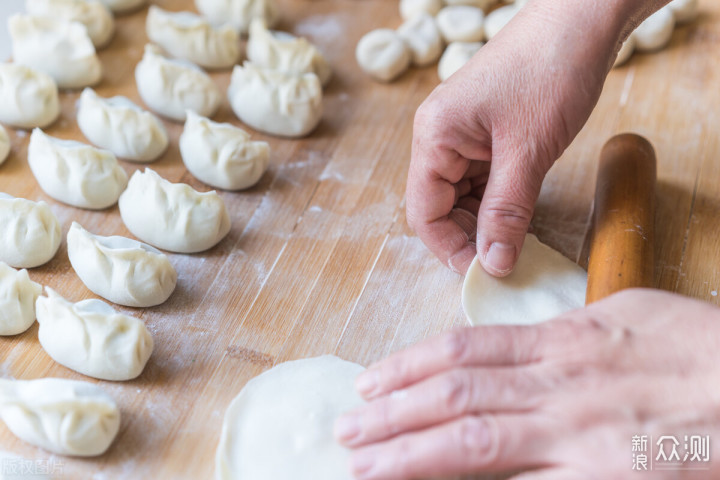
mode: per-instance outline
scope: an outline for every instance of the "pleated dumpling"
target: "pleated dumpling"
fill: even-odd
[[[102,67],[92,42],[89,37],[85,26],[77,22],[70,22],[57,18],[16,14],[9,18],[8,25],[12,41],[12,55],[15,63],[27,66],[46,73],[54,79],[60,88],[80,88],[98,83],[102,76]]]
[[[252,141],[250,135],[243,130],[228,123],[218,123],[188,111],[188,116],[179,143],[182,159],[189,171],[197,178],[211,186],[227,190],[238,190],[248,188],[256,184],[267,169],[269,162],[269,146],[267,142],[259,141]]]
[[[52,77],[38,70],[22,65],[5,63],[0,65],[0,121],[15,127],[24,128],[44,127],[52,123],[59,116],[60,110],[58,88]]]
[[[230,229],[230,220],[224,202],[215,191],[200,193],[186,184],[172,183],[162,178],[155,172],[148,168],[144,172],[136,171],[131,178],[127,189],[120,197],[119,206],[122,219],[128,229],[141,240],[159,248],[173,252],[186,253],[200,252],[211,248],[226,236]]]
[[[169,142],[167,132],[161,121],[153,114],[142,109],[126,97],[118,96],[107,98],[99,97],[93,89],[87,88],[81,94],[78,108],[77,121],[80,129],[88,140],[99,147],[110,151],[119,157],[132,161],[145,163],[154,161],[166,151]]]
[[[250,23],[255,19],[260,19],[267,25],[271,27],[276,24],[279,17],[278,10],[275,0],[195,0],[195,4],[199,12],[215,25],[221,25],[228,24],[233,26],[239,33],[244,35],[248,33]]]
[[[147,0],[100,0],[103,4],[109,8],[112,12],[119,13],[123,13],[132,11],[138,9],[147,3]]]
[[[35,380],[16,380],[0,379],[0,416],[10,430],[23,441],[61,455],[80,456],[99,456],[106,451],[116,436],[120,425],[120,413],[116,403],[106,392],[96,385],[86,382],[55,378],[44,378]]]
[[[220,105],[221,95],[219,90],[211,78],[198,67],[187,61],[165,58],[156,46],[147,44],[143,58],[136,67],[135,74],[138,91],[145,104],[154,111],[168,118],[178,121],[184,121],[186,117],[186,111],[191,110],[203,116],[212,116]]]
[[[124,170],[120,167],[116,158],[111,152],[103,150],[75,141],[58,139],[47,135],[39,129],[35,129],[31,135],[28,151],[28,163],[41,188],[49,195],[57,200],[76,207],[90,209],[103,209],[115,204],[127,184],[128,178]]]
[[[254,20],[251,25],[247,49],[248,60],[259,66],[284,72],[299,74],[312,72],[317,75],[323,86],[331,79],[332,71],[327,61],[320,51],[305,38],[296,37],[286,32],[274,32],[269,30],[261,20]]]
[[[26,0],[25,3],[27,12],[32,15],[51,17],[62,20],[79,22],[85,26],[89,37],[96,48],[101,48],[107,45],[112,38],[115,30],[114,18],[111,11],[98,0]]]
[[[231,107],[240,120],[255,129],[269,134],[287,137],[301,137],[311,132],[320,122],[322,115],[322,87],[315,73],[295,74],[262,68],[247,62],[242,67],[238,65],[234,68],[228,92]]]
[[[17,271],[3,262],[0,262],[0,335],[15,335],[23,332],[29,328],[35,320],[35,301],[42,292],[42,286],[31,280],[26,270]]]
[[[167,257],[155,248],[135,240],[119,236],[105,236],[93,235],[77,223],[73,222],[67,236],[68,254],[72,267],[86,286],[97,295],[118,304],[133,307],[149,307],[164,303],[176,287],[177,273]]]
[[[190,12],[168,12],[156,6],[152,5],[149,10],[146,22],[146,31],[149,39],[160,46],[173,57],[184,59],[206,68],[213,69],[230,69],[240,58],[240,40],[238,32],[230,25],[213,27],[207,19]]]
[[[43,201],[35,202],[21,198],[16,198],[4,193],[0,193],[0,260],[15,268],[32,268],[46,263],[54,256],[58,249],[61,241],[61,234],[60,223],[47,204]]]

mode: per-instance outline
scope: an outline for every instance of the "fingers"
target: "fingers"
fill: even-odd
[[[405,432],[418,430],[457,419],[463,416],[491,411],[515,412],[528,410],[537,406],[543,387],[526,368],[501,368],[456,369],[436,376],[407,388],[377,399],[342,417],[335,423],[335,438],[351,448],[384,440]]]
[[[552,441],[552,431],[539,418],[528,415],[489,415],[480,417],[467,417],[426,430],[401,436],[386,442],[358,449],[351,457],[351,471],[357,480],[400,480],[459,474],[516,470],[542,466],[542,452]]]
[[[527,364],[540,360],[541,337],[547,328],[544,324],[529,326],[484,326],[458,329],[422,342],[403,351],[394,354],[372,366],[357,378],[356,387],[361,395],[368,399],[387,394],[449,369],[466,366],[502,366]]]

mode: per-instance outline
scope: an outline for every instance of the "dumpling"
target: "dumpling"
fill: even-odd
[[[498,2],[497,0],[444,0],[446,5],[450,6],[459,5],[464,5],[476,7],[481,9],[486,12]]]
[[[397,34],[405,43],[410,52],[412,63],[417,66],[426,66],[438,60],[443,51],[444,43],[439,29],[434,18],[427,14],[420,14],[405,22],[397,29]]]
[[[395,79],[407,70],[411,61],[411,51],[406,43],[398,33],[391,29],[382,28],[373,30],[364,35],[357,44],[355,53],[357,62],[363,71],[380,81],[389,82]]]
[[[0,166],[6,160],[9,155],[10,151],[10,140],[6,130],[1,124],[0,126]]]
[[[677,23],[682,24],[690,22],[696,19],[699,13],[699,4],[698,0],[673,0],[667,5],[671,9]]]
[[[247,47],[247,56],[249,61],[261,67],[298,74],[314,72],[324,86],[331,78],[332,71],[327,61],[317,48],[304,38],[299,38],[285,32],[271,32],[261,20],[254,20],[251,25]]]
[[[18,271],[0,261],[0,335],[15,335],[23,332],[31,326],[35,319],[35,302],[42,292],[42,286],[30,280],[27,270]]]
[[[78,108],[77,121],[80,129],[88,140],[101,148],[109,150],[119,157],[127,160],[146,163],[154,161],[166,151],[169,142],[167,133],[161,121],[151,113],[142,109],[126,97],[117,96],[106,99],[98,96],[94,90],[87,88],[81,94]]]
[[[0,106],[0,121],[14,127],[25,128],[44,127],[55,121],[59,115],[60,108],[57,84],[48,74],[20,64],[0,64]]]
[[[641,52],[652,52],[666,47],[671,41],[676,22],[672,10],[669,6],[665,6],[651,15],[640,24],[632,34],[634,38],[636,51]]]
[[[418,15],[425,13],[429,15],[434,16],[443,8],[443,0],[400,0],[400,13],[403,20],[409,20]]]
[[[227,210],[223,201],[215,191],[200,193],[185,184],[168,182],[148,167],[144,172],[136,171],[131,178],[127,189],[120,197],[119,206],[122,219],[128,229],[141,240],[168,251],[183,253],[192,253],[207,250],[215,245],[226,236],[230,229],[230,221]]]
[[[138,91],[145,104],[156,112],[164,116],[177,121],[184,121],[186,117],[186,110],[192,110],[203,116],[212,116],[220,105],[221,95],[219,89],[208,75],[190,62],[168,59],[161,55],[158,47],[148,44],[145,48],[145,52],[143,58],[136,67],[135,74]]]
[[[228,190],[238,190],[248,188],[256,184],[267,169],[269,162],[269,146],[267,142],[250,140],[250,135],[243,130],[228,123],[217,123],[188,111],[188,116],[179,143],[180,152],[184,163],[190,172],[197,178],[211,186]]]
[[[160,46],[167,52],[174,57],[185,59],[203,67],[213,69],[231,68],[240,58],[240,40],[238,32],[231,25],[225,25],[215,28],[206,19],[190,12],[168,12],[152,4],[149,9],[146,22],[146,31],[149,39]]]
[[[276,24],[279,16],[277,7],[274,0],[195,0],[195,4],[199,12],[215,25],[222,25],[227,24],[231,25],[241,34],[247,34],[252,20],[257,19],[264,21],[265,25],[271,27]]]
[[[242,66],[235,66],[228,91],[228,95],[232,109],[239,119],[256,130],[275,135],[287,137],[301,137],[311,132],[320,122],[322,115],[322,88],[318,78],[313,72],[299,75],[261,68],[247,62]]]
[[[0,191],[0,260],[15,268],[32,268],[48,262],[58,250],[61,240],[60,222],[44,201],[35,202],[21,198],[15,198]]]
[[[138,9],[146,4],[148,0],[99,0],[112,11],[116,13],[123,13]]]
[[[127,184],[128,178],[124,170],[120,167],[116,158],[111,152],[103,150],[72,140],[62,140],[47,135],[39,129],[34,129],[31,136],[28,151],[28,163],[41,188],[49,195],[57,200],[76,207],[91,209],[103,209],[115,204]]]
[[[26,0],[25,4],[27,12],[32,15],[49,17],[61,20],[79,22],[85,26],[89,37],[96,48],[101,48],[107,45],[112,38],[115,30],[114,18],[110,10],[98,0]]]
[[[145,325],[141,320],[117,312],[105,302],[95,299],[89,299],[74,303],[69,302],[51,289],[46,287],[47,297],[41,296],[36,301],[36,313],[39,326],[38,336],[43,349],[57,362],[66,367],[85,375],[100,379],[116,381],[130,380],[140,375],[153,351],[153,340]]]
[[[477,53],[484,44],[481,42],[454,42],[449,44],[439,61],[438,68],[438,75],[441,81],[444,81],[461,68]]]
[[[488,40],[492,39],[498,33],[509,23],[520,10],[523,5],[517,2],[516,3],[499,7],[488,14],[485,19],[484,26],[484,30],[485,38]]]
[[[616,59],[613,65],[613,69],[614,68],[621,66],[627,62],[632,56],[634,52],[635,48],[635,40],[632,34],[625,40],[618,52]]]
[[[484,40],[484,34],[483,25],[485,16],[482,9],[473,6],[463,5],[454,5],[443,8],[436,17],[437,23],[443,37],[446,42],[475,42]]]
[[[106,392],[92,383],[55,378],[44,378],[35,380],[16,380],[0,379],[0,416],[10,430],[23,441],[61,455],[82,456],[99,456],[106,451],[118,433],[120,422],[120,413],[116,403]]]
[[[96,84],[102,79],[102,67],[93,45],[84,26],[77,22],[69,22],[55,18],[16,14],[9,19],[8,24],[12,40],[12,53],[14,62],[46,73],[52,77],[60,88],[79,88]]]
[[[170,296],[176,286],[177,274],[167,256],[153,247],[131,239],[119,236],[103,236],[93,235],[77,223],[73,222],[67,236],[68,254],[71,265],[84,284],[94,293],[117,304],[133,307],[149,307],[161,304]]]

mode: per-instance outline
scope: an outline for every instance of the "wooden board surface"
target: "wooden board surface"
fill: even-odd
[[[465,323],[460,304],[462,278],[444,269],[405,225],[404,192],[414,111],[438,82],[435,68],[413,69],[391,85],[376,84],[361,73],[354,60],[354,48],[361,35],[375,27],[396,27],[400,22],[395,0],[284,0],[282,28],[308,37],[328,55],[336,75],[326,90],[324,118],[319,128],[306,140],[281,140],[255,134],[271,144],[271,168],[256,187],[241,193],[221,192],[233,219],[231,233],[217,247],[203,254],[170,256],[179,273],[178,288],[166,304],[150,309],[119,309],[144,319],[155,338],[155,350],[141,378],[125,383],[97,382],[118,400],[123,416],[119,437],[106,454],[93,460],[56,457],[17,440],[4,426],[0,428],[0,449],[45,462],[62,478],[212,478],[214,455],[225,408],[248,380],[278,362],[329,353],[366,365],[427,336]],[[572,258],[578,258],[592,202],[597,159],[602,144],[614,133],[631,130],[646,136],[656,147],[659,162],[656,261],[656,286],[720,304],[720,275],[720,63],[720,3],[703,0],[701,19],[676,31],[670,48],[660,53],[635,56],[628,65],[611,73],[601,100],[586,127],[547,176],[533,225],[542,240]],[[12,155],[0,168],[0,191],[51,204],[66,233],[73,219],[95,233],[128,235],[116,207],[100,212],[83,211],[57,203],[41,192],[26,163],[27,133],[12,133]],[[143,51],[145,10],[117,18],[118,31],[111,45],[100,53],[106,77],[96,90],[102,97],[121,93],[140,103],[132,72]],[[0,375],[25,379],[51,376],[89,380],[53,362],[38,344],[36,324],[23,335],[0,338]],[[76,301],[93,296],[72,271],[64,242],[53,261],[30,272],[31,278]],[[202,191],[211,190],[186,172],[176,145],[182,126],[167,122],[172,144],[166,154],[150,166],[172,182],[185,182]],[[75,123],[77,92],[62,94],[63,117],[46,131],[54,136],[84,140]],[[193,9],[192,0],[156,1],[170,10]],[[239,124],[225,102],[214,119]],[[230,75],[222,72],[212,76],[225,91]],[[128,173],[142,167],[122,161]]]

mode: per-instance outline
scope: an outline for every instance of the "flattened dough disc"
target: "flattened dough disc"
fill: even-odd
[[[250,380],[231,404],[226,413],[220,442],[216,456],[216,480],[353,480],[349,468],[349,452],[334,441],[333,434],[333,423],[341,414],[361,405],[363,401],[356,392],[354,386],[355,379],[365,368],[330,355],[283,363]]]
[[[584,305],[587,282],[587,273],[579,266],[556,251],[540,242],[535,235],[528,234],[516,266],[512,273],[504,278],[496,278],[486,273],[477,260],[473,262],[465,278],[462,295],[462,302],[465,313],[471,324],[533,324],[548,320],[556,316]]]

